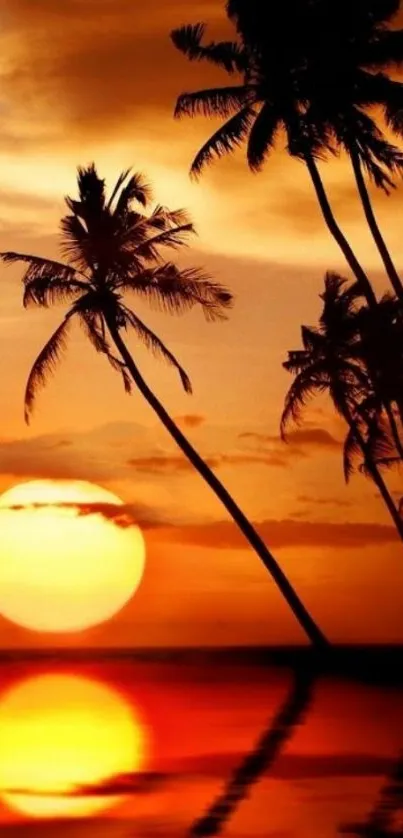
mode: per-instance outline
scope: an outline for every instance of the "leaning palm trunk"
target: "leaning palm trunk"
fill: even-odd
[[[370,231],[383,263],[388,277],[395,293],[398,298],[403,298],[403,285],[388,249],[376,219],[368,191],[362,171],[360,159],[354,144],[352,144],[349,149],[351,159],[358,190],[365,215]]]
[[[328,641],[308,612],[285,575],[257,532],[232,498],[221,482],[193,447],[146,383],[126,346],[115,323],[108,313],[104,312],[105,319],[112,338],[121,357],[135,384],[168,432],[187,458],[216,495],[268,570],[299,623],[312,643],[318,647],[328,647]]]
[[[372,455],[369,447],[351,413],[347,404],[343,405],[343,416],[363,454],[366,468],[377,488],[391,517],[401,539],[403,542],[403,521],[396,506],[377,465]]]
[[[369,306],[374,307],[377,305],[376,297],[368,277],[355,255],[351,247],[340,228],[335,218],[329,201],[317,166],[314,159],[310,153],[305,153],[304,159],[314,187],[316,194],[324,219],[329,230],[342,252],[349,266],[356,278],[363,295],[367,299]]]
[[[396,447],[397,452],[403,463],[403,446],[398,427],[394,414],[393,410],[393,406],[389,403],[384,405],[388,420],[393,440]],[[402,407],[399,403],[399,413],[403,419]]]

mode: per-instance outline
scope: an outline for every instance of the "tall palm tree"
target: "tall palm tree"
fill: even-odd
[[[335,408],[345,421],[349,431],[346,444],[344,460],[346,478],[350,475],[354,457],[358,449],[362,454],[366,472],[374,482],[403,541],[403,521],[381,473],[381,467],[387,463],[378,461],[378,454],[386,432],[389,436],[388,417],[382,414],[382,400],[374,390],[369,372],[361,353],[360,334],[357,339],[352,313],[357,294],[356,288],[349,286],[338,276],[328,274],[325,279],[325,290],[322,296],[324,304],[318,328],[301,327],[303,349],[289,352],[288,359],[284,364],[285,369],[294,374],[295,379],[286,396],[284,409],[281,421],[281,429],[284,439],[290,422],[298,422],[310,398],[319,393],[328,393]],[[393,443],[388,443],[388,454],[393,447]]]
[[[387,141],[366,110],[373,105],[382,105],[391,126],[397,130],[402,122],[403,85],[379,73],[368,72],[362,65],[384,66],[388,43],[384,25],[396,9],[397,0],[389,0],[381,15],[378,2],[353,4],[357,19],[350,13],[336,15],[336,24],[343,20],[343,26],[334,26],[335,5],[324,1],[270,5],[259,0],[227,0],[227,11],[237,30],[237,41],[204,44],[205,24],[188,25],[174,31],[171,36],[175,46],[193,61],[207,60],[232,75],[241,74],[241,82],[222,87],[181,94],[174,109],[177,117],[198,115],[217,116],[226,120],[202,147],[193,162],[190,172],[197,177],[207,163],[234,150],[246,140],[248,164],[253,171],[260,170],[274,147],[279,133],[284,131],[289,153],[305,162],[326,224],[343,253],[369,303],[375,307],[376,298],[369,279],[335,219],[317,164],[319,159],[341,144],[351,156],[360,194],[370,227],[396,293],[402,294],[403,288],[376,222],[363,174],[365,168],[379,186],[388,189],[392,183],[391,176],[401,169],[403,161],[402,153]],[[346,18],[354,24],[345,32]],[[381,39],[383,46],[376,51]]]
[[[389,29],[399,8],[399,0],[383,0],[379,2],[358,2],[352,3],[319,0],[312,7],[311,29],[321,35],[310,42],[306,49],[309,62],[307,89],[310,104],[308,109],[309,121],[318,122],[333,138],[337,146],[345,150],[350,157],[358,192],[369,228],[396,296],[403,297],[403,285],[377,222],[365,178],[365,171],[376,185],[387,193],[395,187],[394,177],[402,172],[402,155],[400,150],[388,143],[373,116],[373,109],[381,110],[384,120],[395,133],[401,136],[403,125],[403,85],[388,75],[390,63],[403,63],[403,31]]]
[[[78,172],[78,200],[66,198],[69,214],[61,221],[63,263],[36,256],[10,252],[0,254],[0,258],[7,263],[23,262],[27,265],[24,277],[24,305],[48,306],[58,302],[70,304],[66,315],[37,358],[29,376],[25,395],[26,419],[30,417],[38,388],[44,385],[64,350],[72,322],[78,321],[95,349],[104,355],[121,376],[128,391],[135,385],[181,450],[219,499],[272,576],[300,624],[312,642],[319,646],[327,646],[327,641],[257,532],[218,478],[196,451],[145,381],[124,340],[125,333],[132,328],[138,340],[176,369],[186,392],[191,392],[191,382],[180,363],[160,339],[125,302],[125,294],[133,293],[170,314],[179,314],[199,305],[209,321],[224,317],[233,299],[227,289],[213,281],[200,270],[192,269],[181,270],[163,257],[165,248],[178,249],[185,243],[193,227],[185,211],[170,211],[160,206],[145,214],[151,199],[150,190],[141,175],[122,172],[108,200],[104,183],[93,165]]]

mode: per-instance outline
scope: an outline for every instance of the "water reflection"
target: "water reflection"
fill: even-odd
[[[268,727],[264,729],[252,751],[240,762],[222,793],[212,805],[206,815],[196,821],[190,832],[192,838],[219,835],[243,799],[249,794],[252,787],[279,756],[292,735],[297,725],[301,723],[311,703],[317,673],[307,668],[296,671],[290,691],[274,718],[270,720]]]
[[[91,816],[121,801],[124,788],[116,788],[113,794],[97,794],[96,787],[108,782],[109,778],[138,771],[144,767],[146,747],[146,735],[141,721],[119,692],[96,680],[68,674],[46,674],[21,680],[4,694],[0,702],[0,796],[7,806],[25,815],[38,818]]]
[[[402,838],[403,834],[403,750],[399,755],[390,774],[387,778],[365,822],[357,824],[343,825],[339,832],[352,836],[361,836],[365,838]]]
[[[403,760],[396,761],[397,743],[403,743],[402,687],[400,683],[359,679],[357,672],[344,677],[333,669],[323,672],[299,667],[222,664],[208,661],[178,662],[163,661],[138,662],[123,654],[121,658],[73,659],[69,675],[55,659],[52,673],[45,664],[18,660],[0,666],[0,838],[103,838],[159,837],[180,838],[223,834],[231,838],[334,838],[343,833],[374,838],[397,835],[403,838],[401,819]]]

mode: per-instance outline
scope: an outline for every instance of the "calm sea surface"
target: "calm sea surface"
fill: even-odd
[[[328,674],[312,679],[305,666],[298,673],[288,668],[204,663],[139,663],[128,659],[72,662],[8,660],[0,665],[0,837],[94,836],[116,838],[143,836],[227,835],[241,838],[331,838],[336,835],[381,834],[364,830],[370,820],[378,822],[386,834],[402,834],[403,763],[398,760],[403,748],[403,688]]]

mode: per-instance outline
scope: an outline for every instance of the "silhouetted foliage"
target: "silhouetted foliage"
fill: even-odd
[[[358,288],[335,274],[326,274],[325,289],[322,295],[323,305],[318,327],[303,326],[301,330],[303,349],[289,352],[284,367],[296,377],[287,394],[281,424],[283,438],[290,422],[298,422],[310,399],[317,394],[327,393],[340,416],[344,419],[349,428],[344,447],[344,471],[347,482],[357,466],[374,481],[402,538],[403,534],[403,521],[381,473],[382,469],[396,465],[403,459],[403,430],[398,411],[401,402],[403,357],[401,302],[386,295],[374,310],[365,305]]]
[[[180,269],[176,264],[165,259],[167,248],[176,251],[182,247],[195,230],[185,210],[172,211],[158,205],[145,214],[150,202],[150,187],[140,174],[122,172],[108,200],[104,183],[92,165],[78,171],[78,199],[66,198],[69,213],[61,222],[62,237],[61,246],[66,263],[35,256],[11,252],[1,253],[0,258],[6,263],[22,263],[26,266],[24,276],[24,304],[45,307],[60,302],[70,304],[64,318],[36,359],[28,379],[25,397],[26,419],[30,417],[38,389],[44,386],[63,354],[73,321],[78,322],[96,351],[104,355],[115,370],[121,374],[125,389],[130,392],[134,383],[177,445],[217,496],[266,567],[310,640],[320,646],[327,646],[327,642],[262,539],[209,466],[200,456],[145,381],[121,334],[132,330],[138,340],[176,369],[186,392],[191,393],[190,379],[181,364],[161,340],[126,303],[126,296],[132,294],[149,301],[150,305],[171,314],[181,314],[195,307],[201,308],[208,320],[219,320],[226,316],[232,301],[231,293],[200,270],[193,268]]]
[[[232,76],[241,74],[230,86],[184,93],[178,97],[175,112],[176,117],[202,115],[220,117],[225,121],[202,147],[194,159],[191,172],[199,176],[205,165],[246,143],[248,164],[253,171],[260,170],[273,149],[280,134],[284,133],[288,152],[306,163],[326,222],[369,302],[375,305],[375,296],[368,278],[335,220],[316,164],[318,160],[343,148],[351,157],[358,188],[368,223],[396,294],[403,294],[403,287],[376,222],[363,175],[365,170],[377,186],[387,191],[393,187],[393,179],[403,168],[403,153],[388,141],[373,116],[373,108],[381,108],[388,125],[400,135],[403,127],[403,84],[390,78],[386,72],[389,63],[403,61],[403,31],[391,31],[387,28],[398,8],[398,2],[352,2],[333,0],[293,0],[285,4],[268,3],[264,0],[227,0],[227,12],[236,29],[237,38],[234,42],[204,43],[205,24],[187,25],[171,33],[174,45],[191,60],[206,60],[220,67]]]

